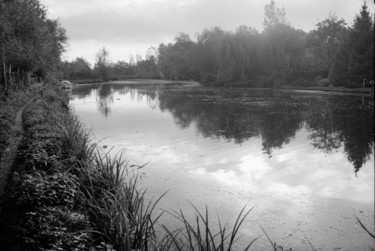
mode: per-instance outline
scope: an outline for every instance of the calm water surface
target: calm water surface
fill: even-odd
[[[374,229],[374,111],[369,98],[358,96],[326,95],[328,94],[269,90],[211,89],[185,84],[132,85],[120,84],[104,84],[73,89],[71,105],[80,119],[92,132],[94,137],[113,154],[125,149],[125,154],[132,165],[148,164],[140,170],[142,186],[147,187],[150,198],[155,197],[168,190],[166,197],[160,202],[159,207],[170,211],[182,209],[188,218],[194,215],[188,200],[201,209],[207,205],[215,222],[217,213],[223,222],[233,223],[241,208],[246,205],[255,206],[243,227],[241,241],[246,242],[262,234],[259,225],[263,226],[275,242],[286,247],[291,247],[295,250],[312,250],[311,245],[318,250],[368,250],[374,243],[356,222],[354,215],[358,216],[370,229]],[[256,244],[255,249],[270,250],[270,246],[264,236]],[[177,225],[173,218],[163,215],[162,223],[172,227]]]

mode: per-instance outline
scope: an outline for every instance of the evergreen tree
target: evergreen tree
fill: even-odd
[[[364,79],[369,80],[374,79],[374,23],[368,11],[366,3],[364,3],[359,14],[355,16],[353,26],[350,28],[348,38],[341,43],[337,53],[336,54],[334,63],[331,69],[329,78],[331,83],[336,86],[339,85],[344,85],[349,84],[361,87]]]
[[[374,79],[374,25],[366,4],[364,3],[361,10],[359,15],[356,15],[352,29],[351,28],[349,36],[350,56],[349,64],[348,68],[350,76],[350,81],[357,83],[362,84],[363,79],[369,80]]]

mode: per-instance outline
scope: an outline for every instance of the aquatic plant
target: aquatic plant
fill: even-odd
[[[193,205],[195,213],[195,225],[191,224],[182,211],[171,213],[170,214],[182,223],[183,227],[174,231],[170,231],[164,224],[162,226],[166,233],[166,237],[162,239],[159,245],[165,250],[196,250],[205,251],[209,250],[216,251],[232,250],[233,246],[237,239],[236,237],[241,226],[246,218],[252,210],[254,208],[247,209],[243,207],[238,216],[231,230],[227,224],[222,225],[219,216],[218,219],[218,223],[219,229],[217,233],[213,232],[212,227],[209,223],[209,215],[207,206],[206,206],[204,215]],[[260,236],[253,239],[243,250],[248,250]]]
[[[133,249],[148,250],[150,243],[150,239],[155,237],[154,225],[161,215],[161,213],[153,217],[153,212],[157,203],[164,195],[164,194],[157,198],[155,202],[145,202],[145,190],[138,190],[138,177],[136,173],[130,174],[127,163],[122,154],[112,157],[107,154],[102,154],[97,151],[92,162],[85,163],[85,167],[81,169],[81,191],[82,205],[85,209],[86,214],[89,216],[96,230],[102,233],[105,241],[112,244],[116,250],[120,251]]]

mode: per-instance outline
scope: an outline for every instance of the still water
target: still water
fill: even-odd
[[[170,211],[182,209],[188,218],[193,216],[192,203],[202,210],[207,204],[214,223],[219,215],[222,222],[234,223],[239,211],[246,205],[255,206],[243,226],[239,246],[262,234],[261,225],[276,243],[295,250],[343,250],[369,250],[369,246],[374,245],[373,241],[356,222],[355,215],[370,229],[374,229],[374,107],[370,98],[361,96],[337,95],[315,92],[206,88],[190,83],[128,84],[130,82],[84,86],[74,89],[70,103],[77,115],[105,150],[110,149],[112,154],[124,150],[130,166],[148,164],[140,170],[141,184],[147,189],[149,198],[156,197],[167,191],[158,208]],[[272,250],[267,238],[263,237],[256,242],[255,250]],[[176,227],[176,220],[164,213],[162,223],[170,227]]]

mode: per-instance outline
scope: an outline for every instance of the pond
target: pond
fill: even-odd
[[[149,198],[155,198],[168,191],[167,195],[158,203],[158,208],[171,212],[182,209],[187,218],[195,216],[190,202],[202,211],[207,206],[212,217],[211,224],[216,225],[218,215],[222,223],[233,224],[243,206],[254,207],[242,228],[242,236],[238,243],[239,247],[263,233],[260,226],[264,228],[273,241],[282,246],[296,250],[344,250],[368,250],[374,241],[357,223],[355,215],[370,229],[374,229],[374,108],[372,98],[356,95],[337,95],[322,93],[281,90],[271,90],[216,88],[207,88],[191,83],[153,83],[147,82],[122,82],[83,86],[73,89],[70,103],[76,114],[91,132],[102,148],[114,154],[123,151],[131,166],[147,164],[139,170],[141,185],[146,188]],[[272,250],[267,238],[263,236],[256,243],[253,250]],[[165,213],[160,221],[171,228],[178,226],[174,218]]]

